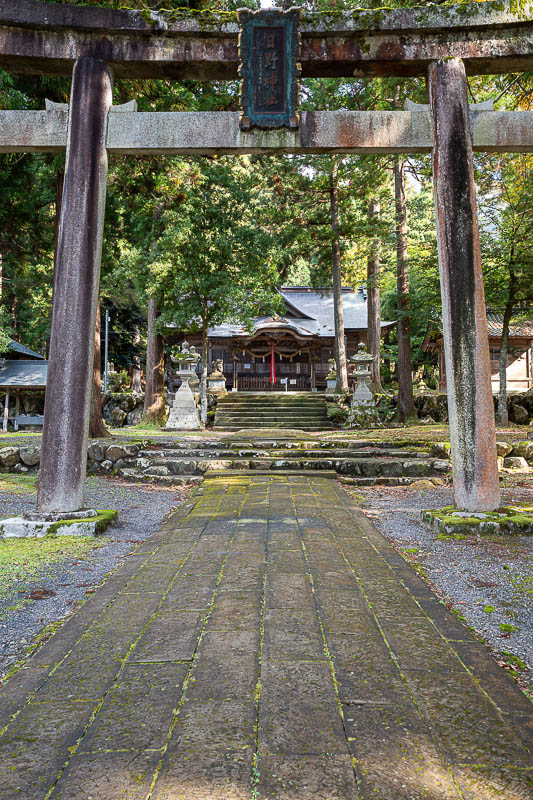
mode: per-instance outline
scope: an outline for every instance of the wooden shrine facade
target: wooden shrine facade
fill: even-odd
[[[142,12],[14,0],[0,2],[0,67],[16,72],[73,75],[69,107],[38,111],[0,111],[0,152],[67,152],[58,246],[38,501],[40,513],[62,513],[83,509],[95,324],[104,219],[108,152],[143,153],[347,152],[386,153],[432,151],[433,167],[455,497],[458,507],[470,511],[495,509],[500,503],[493,405],[473,166],[473,149],[533,153],[533,112],[504,113],[468,107],[467,75],[515,72],[533,69],[533,14],[512,12],[510,4],[496,2],[331,14],[313,14],[301,20],[301,77],[425,76],[429,106],[390,112],[307,112],[297,130],[241,131],[238,113],[186,114],[137,113],[131,108],[112,110],[112,79],[157,78],[203,80],[235,80],[238,73],[238,25],[232,15],[185,16],[172,22],[163,12],[150,12],[148,21]]]
[[[331,371],[328,362],[335,355],[333,293],[331,288],[312,288],[308,286],[292,286],[279,289],[285,307],[279,315],[254,319],[252,332],[241,325],[226,324],[210,329],[208,340],[209,353],[208,362],[219,360],[223,362],[227,388],[243,391],[302,391],[325,390],[327,374]],[[367,306],[365,290],[342,287],[347,358],[356,353],[359,342],[367,343]],[[187,333],[185,337],[201,351],[201,335]],[[382,336],[392,329],[396,323],[383,321],[381,325]],[[272,354],[274,354],[275,379],[272,383]],[[179,342],[182,337],[172,336],[170,341]]]

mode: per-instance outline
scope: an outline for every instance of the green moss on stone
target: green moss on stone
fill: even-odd
[[[116,519],[118,514],[117,510],[99,510],[95,516],[84,518],[60,520],[51,524],[46,536],[55,536],[58,530],[62,528],[81,523],[96,523],[95,531],[95,535],[103,533],[109,525],[113,523]]]
[[[495,535],[533,535],[533,507],[529,506],[517,507],[502,507],[494,512],[480,512],[471,516],[459,511],[453,506],[447,506],[438,510],[426,510],[422,512],[422,519],[438,532],[440,538],[444,537],[457,538],[457,534]]]

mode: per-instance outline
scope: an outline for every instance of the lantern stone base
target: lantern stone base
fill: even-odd
[[[184,379],[176,394],[166,425],[166,430],[200,430],[201,426],[197,408],[192,392],[187,379]]]

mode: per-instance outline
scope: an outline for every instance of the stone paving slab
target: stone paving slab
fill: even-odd
[[[457,621],[363,515],[335,481],[318,475],[222,475],[207,478],[191,500],[130,558],[0,691],[0,800],[49,800],[369,800],[531,800],[533,796],[533,707],[470,632]]]

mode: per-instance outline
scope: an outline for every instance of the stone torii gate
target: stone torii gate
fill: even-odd
[[[57,152],[66,149],[67,155],[59,237],[38,500],[40,513],[71,512],[83,509],[95,316],[98,296],[108,153],[142,154],[277,153],[403,153],[432,151],[455,498],[457,507],[471,511],[496,509],[500,502],[485,309],[473,169],[473,151],[533,152],[533,113],[468,109],[466,76],[533,69],[533,22],[494,3],[330,15],[317,13],[302,21],[302,77],[427,76],[430,106],[391,112],[303,112],[299,130],[240,131],[237,113],[136,113],[132,105],[112,108],[112,76],[208,80],[236,80],[238,64],[238,25],[227,13],[198,21],[191,16],[173,22],[154,12],[148,22],[140,12],[48,4],[26,0],[0,1],[0,67],[16,72],[73,75],[69,108],[50,104],[46,111],[0,111],[0,152]]]

